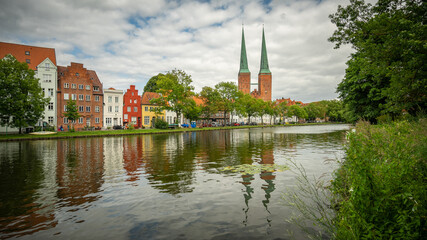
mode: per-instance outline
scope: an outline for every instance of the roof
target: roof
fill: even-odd
[[[258,73],[271,73],[269,69],[269,65],[268,62],[266,46],[265,39],[264,29],[263,27],[262,38],[262,48],[261,57],[260,68],[260,72]]]
[[[250,72],[248,68],[248,64],[246,52],[245,40],[244,35],[244,30],[242,26],[242,38],[241,49],[240,66],[239,73],[248,73]]]
[[[158,98],[161,96],[157,93],[153,92],[144,92],[142,96],[141,103],[141,104],[146,105],[154,105],[149,101],[152,99]]]
[[[276,104],[279,104],[285,101],[288,103],[285,105],[289,106],[296,105],[297,103],[303,106],[306,105],[306,104],[300,101],[291,100],[290,98],[285,99],[285,98],[282,97],[281,99],[276,99]]]
[[[89,76],[92,81],[93,86],[98,86],[99,88],[99,93],[103,94],[103,86],[96,73],[94,70],[89,70],[87,71]]]
[[[10,54],[16,58],[20,62],[25,62],[29,61],[28,65],[30,69],[37,70],[37,66],[47,58],[51,60],[54,65],[56,65],[56,57],[54,48],[48,48],[33,46],[24,45],[11,43],[0,42],[0,58],[4,58],[6,55]]]
[[[205,104],[204,100],[200,97],[194,96],[193,97],[194,102],[195,100],[196,105],[201,106]]]

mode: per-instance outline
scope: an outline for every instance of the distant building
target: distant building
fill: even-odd
[[[153,127],[156,119],[159,118],[163,120],[165,120],[165,111],[163,110],[161,114],[156,114],[154,110],[160,106],[150,103],[151,98],[152,99],[158,98],[161,96],[157,93],[153,92],[144,92],[142,96],[141,103],[141,111],[142,115],[141,115],[143,120],[142,124],[145,128],[149,127]]]
[[[35,77],[39,79],[40,85],[44,92],[44,96],[51,98],[45,109],[44,115],[44,119],[41,119],[37,125],[41,125],[43,121],[50,124],[48,125],[55,125],[57,122],[57,101],[56,97],[57,87],[57,71],[55,49],[17,44],[0,42],[0,58],[4,58],[6,55],[10,54],[16,58],[20,62],[28,63],[29,68],[35,71]],[[4,132],[1,126],[0,128],[0,132]],[[11,132],[11,129],[7,130]]]
[[[272,75],[269,69],[265,39],[264,28],[262,34],[261,58],[260,65],[260,70],[258,76],[258,84],[251,84],[251,74],[249,70],[248,65],[244,35],[244,31],[242,27],[242,39],[241,48],[240,67],[238,75],[238,89],[246,94],[251,94],[253,97],[262,99],[265,101],[271,101],[272,95]],[[251,85],[257,85],[259,89],[256,89],[250,93]]]
[[[69,100],[75,100],[80,117],[75,123],[74,126],[76,130],[84,128],[86,126],[91,127],[102,128],[103,124],[103,92],[102,85],[95,71],[84,68],[83,64],[71,62],[71,65],[66,67],[58,66],[58,89],[57,94],[58,104],[57,108],[58,116],[57,126],[63,126],[64,130],[67,130],[71,126],[71,122],[63,115],[66,110],[66,106]]]
[[[117,90],[113,88],[109,88],[104,90],[104,126],[105,128],[112,127],[118,125],[123,125],[123,91],[121,90]]]
[[[130,85],[130,88],[125,92],[123,100],[123,121],[124,125],[129,125],[131,124],[138,128],[142,126],[141,117],[141,96],[138,95],[138,91],[135,87],[135,85]]]

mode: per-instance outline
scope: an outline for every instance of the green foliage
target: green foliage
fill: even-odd
[[[0,60],[0,125],[19,128],[20,133],[22,127],[35,125],[43,116],[45,108],[49,101],[49,98],[44,98],[42,90],[33,70],[29,69],[27,64],[18,62],[13,56],[9,55]]]
[[[249,117],[248,118],[248,122],[250,122],[251,117],[255,116],[259,113],[261,106],[260,107],[260,102],[258,101],[249,94],[245,94],[237,100],[237,105],[240,107],[237,109],[240,115]]]
[[[165,121],[161,119],[160,120],[159,118],[155,120],[155,122],[154,127],[158,129],[168,129],[169,124]]]
[[[161,77],[165,76],[164,74],[160,73],[158,75],[151,77],[145,86],[143,90],[145,92],[156,92],[159,90],[159,86],[158,88],[157,83]]]
[[[337,239],[426,239],[427,193],[426,183],[427,165],[425,157],[427,153],[427,119],[422,119],[417,122],[400,121],[385,125],[373,126],[365,122],[359,122],[356,126],[355,132],[351,132],[347,136],[349,142],[346,151],[346,158],[337,171],[331,189],[335,198],[336,219],[335,217],[336,235]]]
[[[68,118],[68,120],[73,122],[77,120],[80,116],[78,112],[78,107],[77,109],[76,101],[74,100],[69,100],[67,103],[67,110],[63,115]]]
[[[197,105],[193,99],[191,99],[188,103],[187,107],[183,110],[183,114],[185,118],[189,119],[190,121],[194,121],[198,120],[200,115],[202,112],[202,107]]]
[[[287,116],[295,116],[299,118],[300,119],[305,119],[309,116],[308,115],[304,108],[299,105],[293,105],[289,107],[287,114]]]
[[[219,103],[219,109],[223,111],[224,111],[224,116],[227,116],[227,113],[231,113],[236,110],[236,101],[241,95],[242,94],[238,91],[238,87],[232,82],[221,82],[216,85],[215,86],[216,91],[218,91],[220,100]]]
[[[221,101],[219,92],[215,89],[210,87],[205,86],[200,93],[200,97],[202,98],[204,103],[202,107],[202,111],[208,120],[212,115],[213,115],[219,111]]]
[[[186,74],[183,70],[175,70],[170,71],[162,76],[158,76],[157,87],[159,88],[156,92],[160,94],[160,97],[155,99],[150,100],[150,103],[160,106],[163,111],[163,109],[170,110],[176,113],[178,122],[181,115],[186,108],[191,104],[193,94],[194,87],[191,85],[192,81],[191,76]]]
[[[307,115],[307,119],[311,120],[315,120],[317,118],[324,118],[326,113],[326,106],[323,104],[319,102],[314,102],[304,106],[304,110],[306,111]]]
[[[380,0],[374,5],[366,4],[361,0],[351,0],[349,5],[345,7],[339,6],[338,11],[330,16],[332,23],[336,24],[337,29],[329,40],[336,43],[336,49],[343,44],[351,44],[356,51],[347,63],[348,67],[344,79],[339,85],[337,90],[349,111],[348,115],[352,121],[362,118],[374,122],[381,115],[387,114],[394,118],[401,115],[405,111],[414,116],[427,107],[427,84],[425,84],[426,74],[426,41],[427,29],[425,22],[426,4],[421,0]]]

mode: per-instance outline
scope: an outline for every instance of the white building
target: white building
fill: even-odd
[[[47,123],[53,127],[57,122],[57,93],[56,95],[57,89],[57,68],[55,64],[48,58],[47,58],[37,66],[36,74],[37,79],[38,78],[45,97],[51,98],[49,102],[45,109],[44,115],[44,119],[36,125],[41,126],[42,121]]]
[[[104,128],[111,128],[114,126],[118,125],[122,126],[123,124],[123,91],[121,90],[117,90],[113,88],[109,88],[104,90]]]

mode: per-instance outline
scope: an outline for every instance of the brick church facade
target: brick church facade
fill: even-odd
[[[265,101],[271,101],[272,95],[272,75],[269,69],[267,54],[265,39],[264,28],[262,35],[262,49],[261,55],[260,70],[258,76],[258,83],[251,84],[251,74],[249,70],[246,52],[245,39],[244,35],[244,31],[242,28],[242,39],[241,50],[240,67],[238,75],[238,89],[246,94],[251,94],[253,97],[262,99]],[[251,92],[251,85],[256,85],[259,87]]]

